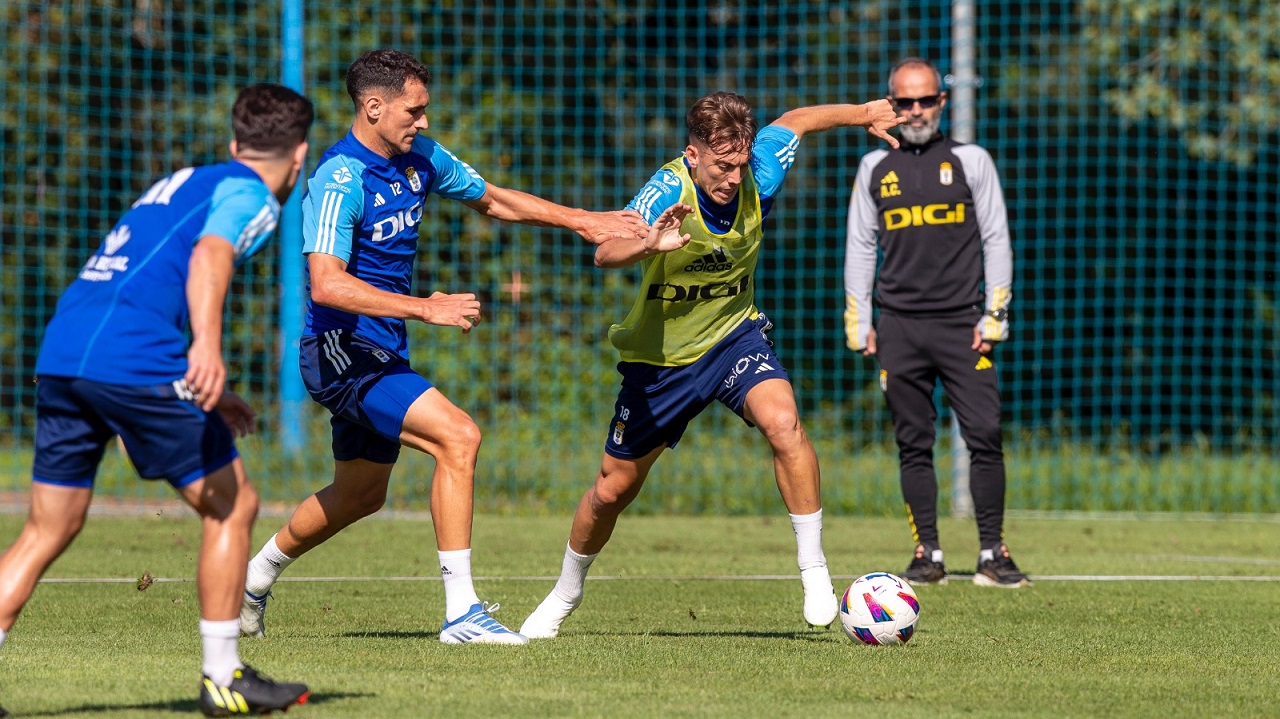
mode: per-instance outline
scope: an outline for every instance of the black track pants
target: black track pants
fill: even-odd
[[[996,368],[990,359],[972,349],[973,329],[981,316],[977,308],[954,314],[926,316],[896,314],[883,310],[877,323],[877,356],[881,369],[881,382],[891,412],[900,459],[900,481],[916,542],[939,547],[937,524],[937,480],[932,458],[937,414],[933,400],[935,384],[939,380],[959,421],[961,433],[971,453],[970,484],[981,545],[985,549],[1001,542],[1006,482],[1000,424],[1000,399]]]

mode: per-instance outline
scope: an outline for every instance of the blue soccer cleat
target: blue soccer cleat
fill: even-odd
[[[527,644],[528,640],[524,635],[510,630],[491,617],[490,612],[497,611],[501,605],[484,602],[473,604],[463,616],[451,622],[446,620],[440,634],[440,642],[448,644],[464,644],[468,643],[481,644],[521,645]]]

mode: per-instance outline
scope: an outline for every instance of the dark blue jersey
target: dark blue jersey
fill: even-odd
[[[119,220],[61,298],[47,327],[36,367],[37,374],[88,379],[104,383],[133,386],[166,384],[183,377],[187,370],[187,283],[191,250],[203,236],[218,236],[234,244],[238,264],[254,254],[269,240],[279,221],[279,203],[255,171],[235,160],[224,164],[182,169],[154,184]]]
[[[410,294],[424,204],[430,192],[454,200],[476,200],[484,195],[487,185],[478,173],[429,137],[418,135],[409,152],[387,159],[369,149],[349,133],[325,153],[318,168],[309,178],[303,202],[305,253],[324,253],[346,261],[349,274],[381,290],[404,295]],[[308,299],[305,334],[311,336],[338,329],[354,333],[408,360],[407,337],[404,320],[360,315],[318,305]],[[306,289],[310,297],[310,272]]]

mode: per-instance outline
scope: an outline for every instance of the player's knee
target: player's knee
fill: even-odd
[[[360,517],[367,517],[381,510],[385,504],[387,495],[387,486],[383,486],[371,488],[354,499],[353,505],[354,514]]]
[[[624,510],[638,494],[642,482],[641,478],[616,473],[602,474],[597,480],[590,493],[590,499],[593,510],[597,513],[608,514],[617,514]]]
[[[456,461],[463,462],[474,461],[478,454],[482,440],[481,430],[476,423],[468,417],[463,421],[454,422],[442,439],[441,444],[444,452]]]
[[[68,545],[77,537],[84,525],[85,517],[83,515],[52,521],[35,521],[28,519],[23,531],[36,540],[37,544],[60,548],[64,548]]]
[[[798,413],[794,411],[780,411],[771,413],[757,423],[758,427],[776,451],[791,450],[801,446],[807,441]]]
[[[1002,437],[1000,426],[995,423],[966,428],[966,443],[971,451],[980,454],[1002,454]]]

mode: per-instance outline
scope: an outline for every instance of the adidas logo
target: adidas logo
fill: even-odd
[[[975,370],[983,370],[990,369],[994,366],[988,357],[982,356],[979,360],[975,366]]]
[[[880,197],[884,198],[902,195],[899,185],[900,181],[895,171],[891,170],[880,182],[881,186]]]
[[[768,371],[772,371],[776,369],[767,363],[762,362],[757,368],[754,374],[759,374]]]
[[[685,266],[684,271],[689,272],[699,272],[703,271],[712,272],[723,272],[732,269],[734,265],[732,261],[721,247],[714,247],[713,252],[704,255],[688,265]]]
[[[382,206],[386,204],[385,200],[380,193],[375,193],[374,207],[378,207]]]
[[[281,563],[274,560],[270,558],[265,558],[265,561],[271,565],[277,568],[281,568]]]
[[[441,565],[440,571],[443,576],[451,576],[452,572],[445,565]]]

